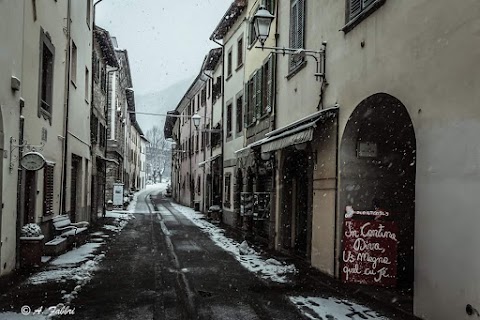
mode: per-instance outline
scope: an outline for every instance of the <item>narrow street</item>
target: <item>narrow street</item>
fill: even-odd
[[[167,198],[160,199],[156,208],[151,204],[150,197],[157,197],[158,190],[147,189],[138,194],[135,217],[111,243],[106,257],[90,283],[86,285],[73,303],[76,307],[74,315],[63,316],[70,319],[302,319],[295,307],[286,301],[283,295],[240,265],[233,256],[216,245],[209,237],[171,205]]]
[[[212,224],[190,208],[179,205],[164,196],[166,184],[148,187],[136,194],[128,210],[109,211],[92,230],[86,243],[46,262],[43,266],[23,275],[18,275],[0,285],[0,320],[26,319],[43,320],[54,318],[73,319],[154,319],[162,320],[229,319],[248,320],[252,319],[373,320],[411,319],[411,317],[388,308],[351,290],[338,288],[324,281],[319,275],[296,260],[274,255],[250,246],[230,230]]]

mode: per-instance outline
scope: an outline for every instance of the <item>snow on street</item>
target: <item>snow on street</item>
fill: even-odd
[[[297,271],[294,265],[286,265],[274,259],[267,259],[263,257],[253,249],[249,247],[246,241],[240,244],[236,241],[226,237],[224,234],[224,230],[213,224],[203,219],[204,215],[196,213],[193,209],[187,207],[172,203],[172,206],[179,211],[200,228],[209,235],[209,236],[218,246],[232,254],[246,269],[256,274],[260,277],[264,279],[280,283],[288,283],[288,276],[297,272]]]

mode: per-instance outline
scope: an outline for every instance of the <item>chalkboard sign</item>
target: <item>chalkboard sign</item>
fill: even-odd
[[[396,286],[397,266],[397,237],[398,231],[395,221],[381,221],[379,217],[389,216],[388,212],[380,211],[375,215],[375,211],[357,211],[346,216],[344,223],[343,238],[342,268],[341,273],[343,282],[357,283],[370,285],[387,286]],[[377,220],[371,217],[376,216]]]

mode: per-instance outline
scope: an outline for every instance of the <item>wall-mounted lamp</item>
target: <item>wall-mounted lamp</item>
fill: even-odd
[[[254,16],[254,29],[258,39],[263,47],[265,42],[268,37],[270,30],[271,24],[275,16],[273,15],[266,9],[264,5],[261,5],[258,10]]]
[[[325,78],[325,65],[326,41],[322,42],[322,48],[319,50],[308,50],[301,48],[270,47],[263,46],[269,35],[271,27],[271,24],[275,17],[262,5],[259,8],[254,16],[253,21],[257,39],[261,42],[261,46],[256,48],[271,50],[274,54],[291,55],[303,57],[307,56],[312,57],[316,60],[316,69],[315,76],[317,80]]]
[[[203,132],[219,133],[222,132],[222,129],[199,129],[200,123],[202,118],[207,118],[201,116],[197,113],[195,113],[192,117],[191,115],[191,119],[197,131],[198,130],[199,130]]]
[[[266,161],[270,160],[271,156],[271,153],[269,152],[261,152],[260,156],[263,161]]]
[[[295,149],[300,151],[305,150],[306,150],[307,146],[307,143],[303,142],[305,143],[296,144],[294,145]]]

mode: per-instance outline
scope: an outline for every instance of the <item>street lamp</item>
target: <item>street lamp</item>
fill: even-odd
[[[264,8],[266,6],[261,5],[257,11],[253,18],[253,22],[257,38],[260,42],[262,46],[256,48],[271,50],[273,54],[292,55],[302,57],[310,56],[314,58],[316,62],[316,71],[314,75],[317,80],[321,79],[325,79],[325,58],[327,41],[322,42],[322,48],[319,50],[308,50],[301,48],[270,47],[264,46],[264,43],[268,37],[270,32],[272,20],[276,17]]]
[[[266,9],[264,5],[261,5],[258,10],[256,14],[254,16],[254,29],[258,39],[263,47],[264,44],[269,35],[270,31],[271,24],[275,16],[273,15],[267,10]]]
[[[192,117],[191,115],[191,119],[197,131],[198,130],[199,130],[200,123],[202,118],[208,118],[200,116],[198,113],[195,113]],[[199,131],[205,132],[218,133],[222,132],[222,129],[202,129]]]
[[[200,124],[201,118],[201,116],[197,114],[199,113],[195,113],[191,118],[191,119],[193,122],[193,123],[197,130]]]

